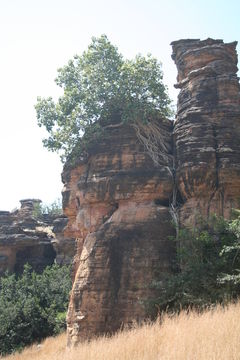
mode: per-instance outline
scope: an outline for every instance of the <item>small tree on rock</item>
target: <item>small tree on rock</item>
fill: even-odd
[[[151,117],[171,115],[170,101],[166,87],[163,83],[163,76],[161,68],[161,63],[150,55],[146,57],[138,55],[132,60],[125,60],[116,47],[112,45],[104,34],[99,38],[94,38],[86,51],[70,60],[67,65],[58,70],[58,76],[55,81],[63,90],[63,94],[56,103],[51,97],[37,99],[36,109],[39,126],[44,126],[49,134],[49,137],[43,140],[43,145],[50,150],[60,152],[62,160],[66,160],[78,143],[82,150],[89,138],[93,137],[101,130],[101,126],[113,121],[124,122],[148,121]]]

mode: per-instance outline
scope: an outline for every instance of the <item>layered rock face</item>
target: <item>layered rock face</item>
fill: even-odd
[[[75,239],[73,238],[66,237],[64,234],[64,230],[68,222],[68,220],[66,216],[65,215],[61,215],[54,218],[49,224],[51,228],[54,235],[54,236],[51,240],[51,244],[52,244],[56,254],[55,260],[54,260],[57,264],[62,265],[72,265],[75,252]]]
[[[0,211],[0,275],[6,271],[19,273],[23,271],[24,264],[29,263],[36,272],[42,271],[47,265],[51,265],[55,261],[60,264],[70,264],[73,258],[74,244],[70,239],[63,239],[63,235],[62,231],[67,221],[67,217],[53,217],[46,215],[40,222],[34,215],[35,206],[41,202],[40,200],[32,199],[21,200],[21,208],[13,212],[4,211]]]
[[[181,40],[172,43],[173,49],[172,57],[177,65],[178,75],[176,87],[180,89],[178,100],[177,116],[174,131],[175,149],[176,183],[181,194],[184,204],[181,209],[180,216],[183,223],[194,223],[199,215],[206,217],[213,212],[228,217],[232,208],[239,206],[240,192],[240,90],[237,75],[237,65],[236,42],[224,44],[222,40],[208,39],[204,41],[196,40]]]
[[[68,313],[68,336],[69,344],[74,344],[83,339],[105,332],[111,332],[119,328],[121,324],[144,318],[145,314],[144,309],[139,300],[150,298],[153,294],[148,286],[157,274],[158,280],[171,271],[171,264],[176,252],[168,235],[174,235],[175,231],[171,224],[169,206],[171,202],[172,215],[177,219],[176,209],[179,210],[180,223],[194,225],[200,216],[207,218],[212,212],[228,217],[232,208],[239,206],[240,192],[240,99],[237,66],[236,43],[225,44],[220,40],[208,39],[204,41],[196,40],[181,40],[173,43],[173,57],[178,69],[178,86],[179,90],[177,117],[174,125],[167,120],[158,120],[158,130],[155,134],[165,145],[158,148],[158,161],[156,161],[156,146],[153,155],[151,146],[146,146],[150,152],[146,152],[141,142],[138,129],[125,125],[117,124],[105,127],[104,135],[97,144],[92,144],[87,157],[79,159],[77,166],[66,165],[63,174],[64,187],[63,196],[64,210],[69,220],[64,232],[66,237],[77,239],[76,253],[74,263],[74,281]]]
[[[65,213],[69,219],[65,232],[66,236],[77,237],[77,252],[75,258],[75,275],[68,313],[68,338],[70,344],[75,344],[80,340],[104,332],[111,332],[119,328],[121,324],[143,319],[145,315],[144,306],[139,302],[153,296],[152,291],[149,286],[157,272],[163,275],[171,271],[171,264],[174,251],[172,241],[168,238],[175,232],[170,220],[168,205],[172,192],[172,179],[166,165],[156,166],[139,141],[133,128],[127,125],[115,124],[106,127],[103,135],[98,143],[92,145],[89,151],[89,156],[85,159],[79,159],[78,165],[72,169],[67,164],[62,175],[65,185],[63,194]],[[166,135],[166,142],[170,156],[171,150],[171,139],[172,123],[167,120],[160,120],[158,125]]]
[[[55,252],[51,243],[53,235],[49,228],[44,224],[39,222],[33,217],[34,205],[40,202],[37,200],[31,199],[21,200],[21,209],[12,213],[8,212],[0,212],[0,274],[7,270],[18,273],[22,271],[24,264],[28,262],[36,271],[41,271],[45,267],[53,263],[55,256]]]

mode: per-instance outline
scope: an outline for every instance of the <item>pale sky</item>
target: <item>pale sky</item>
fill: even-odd
[[[0,210],[11,210],[19,205],[18,200],[25,198],[40,198],[46,203],[50,203],[61,196],[61,175],[62,165],[57,154],[49,153],[42,145],[43,131],[37,125],[34,107],[37,96],[52,96],[56,98],[60,93],[54,81],[58,68],[66,64],[73,55],[82,53],[90,42],[92,37],[106,34],[111,42],[118,47],[125,57],[132,58],[138,53],[145,55],[149,52],[163,62],[164,82],[168,85],[170,97],[176,102],[177,91],[173,87],[176,77],[176,69],[171,57],[170,42],[183,38],[199,38],[204,39],[208,37],[223,39],[225,42],[240,41],[240,0],[203,0],[199,1],[187,0],[117,0],[0,0],[0,38],[1,44],[0,69]],[[238,44],[238,54],[240,49]]]

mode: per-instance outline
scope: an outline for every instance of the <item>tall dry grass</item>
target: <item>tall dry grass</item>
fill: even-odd
[[[66,335],[64,334],[54,338],[49,338],[44,341],[41,346],[33,346],[27,349],[21,354],[12,355],[5,358],[7,360],[154,360],[240,360],[240,303],[224,309],[218,307],[212,311],[207,311],[201,315],[194,312],[187,314],[183,312],[178,316],[171,318],[165,316],[162,325],[158,323],[144,325],[133,329],[120,332],[111,338],[103,337],[92,341],[88,343],[84,343],[73,349],[66,349]]]

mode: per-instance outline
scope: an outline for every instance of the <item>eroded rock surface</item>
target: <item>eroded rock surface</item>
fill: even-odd
[[[172,57],[177,65],[178,75],[176,87],[180,89],[178,100],[177,116],[174,131],[176,154],[175,158],[176,170],[176,182],[184,203],[180,212],[182,222],[193,224],[199,214],[205,217],[212,213],[228,217],[232,208],[239,206],[240,192],[240,90],[237,75],[237,63],[236,42],[226,44],[221,40],[208,39],[203,41],[197,40],[181,40],[172,43],[173,49]]]
[[[40,220],[34,215],[35,207],[42,201],[34,199],[21,200],[21,208],[12,212],[4,211],[0,211],[0,274],[4,273],[6,270],[18,273],[22,272],[24,264],[29,263],[35,271],[42,271],[47,265],[51,265],[55,261],[60,264],[70,264],[73,258],[74,244],[71,239],[63,239],[62,231],[67,221],[67,217],[57,217],[46,215]]]
[[[169,200],[172,194],[172,177],[163,161],[162,166],[156,166],[139,141],[133,128],[126,125],[116,124],[105,128],[104,134],[99,141],[91,146],[88,157],[79,161],[78,165],[72,168],[67,165],[64,170],[63,177],[65,188],[63,193],[65,213],[69,219],[65,232],[66,237],[77,237],[77,252],[75,258],[75,275],[68,313],[68,333],[69,343],[74,344],[80,340],[104,332],[111,332],[119,328],[121,324],[143,319],[146,311],[140,302],[152,296],[152,291],[149,287],[157,271],[164,275],[170,271],[174,252],[173,243],[169,240],[169,236],[174,234],[168,209]],[[172,150],[171,143],[172,122],[166,120],[159,120],[158,126],[167,134],[166,141],[170,156]]]
[[[194,225],[199,216],[207,217],[212,213],[228,216],[233,207],[239,206],[240,192],[240,105],[239,82],[237,76],[237,66],[236,43],[225,44],[220,40],[208,39],[204,41],[196,40],[181,40],[173,43],[173,57],[178,69],[178,86],[179,90],[177,117],[174,125],[167,120],[158,120],[159,134],[165,145],[158,149],[160,162],[146,151],[139,139],[138,130],[126,125],[113,124],[105,128],[104,136],[96,143],[91,145],[88,156],[79,158],[76,166],[66,165],[63,174],[64,188],[63,197],[64,209],[69,221],[64,231],[66,237],[78,239],[74,264],[74,281],[68,313],[68,336],[69,344],[75,344],[81,340],[105,332],[111,332],[119,328],[121,324],[145,318],[145,311],[139,300],[145,300],[153,295],[149,286],[156,274],[159,279],[171,271],[171,264],[175,256],[175,250],[168,236],[175,234],[170,215],[169,204],[174,218],[180,217],[180,223]],[[165,154],[160,156],[164,148]]]
[[[51,240],[51,244],[52,244],[56,254],[55,261],[57,264],[62,265],[71,265],[73,262],[73,260],[75,252],[75,238],[70,238],[65,236],[64,234],[64,230],[68,222],[68,218],[64,215],[63,215],[53,218],[50,224],[54,236]]]
[[[41,202],[33,199],[21,200],[21,208],[13,212],[0,212],[0,272],[2,273],[7,270],[16,272],[18,273],[22,271],[24,264],[28,262],[36,271],[41,271],[45,267],[53,263],[55,256],[55,252],[51,243],[53,235],[50,228],[36,220],[33,216],[34,204]]]

